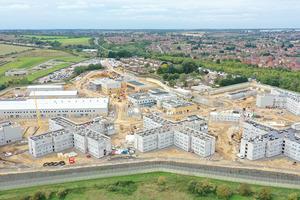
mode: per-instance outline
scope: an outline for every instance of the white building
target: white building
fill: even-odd
[[[188,90],[181,88],[178,88],[174,89],[174,91],[177,95],[182,97],[183,98],[191,98],[192,96],[192,92],[189,90]]]
[[[277,89],[273,88],[270,94],[259,95],[257,98],[256,103],[257,107],[264,108],[278,108],[285,109],[290,112],[296,115],[300,115],[300,94],[295,92],[287,91],[289,90]]]
[[[300,134],[298,130],[295,134],[292,133],[285,137],[284,140],[283,147],[284,145],[284,155],[295,160],[300,161]]]
[[[37,91],[57,91],[64,90],[64,89],[63,85],[48,85],[44,84],[42,85],[33,85],[27,86],[27,90],[28,92]]]
[[[228,93],[227,96],[229,99],[234,100],[245,98],[252,96],[254,96],[258,93],[254,90],[248,89],[244,90],[241,90],[236,92]]]
[[[154,98],[150,97],[151,96],[147,93],[133,93],[135,94],[128,95],[128,99],[132,104],[137,105],[141,107],[150,107],[154,105],[155,105],[156,102]]]
[[[100,158],[110,154],[112,150],[111,146],[111,142],[110,138],[105,135],[101,134],[98,133],[94,131],[90,131],[86,136],[87,140],[87,143],[88,153],[97,158]]]
[[[94,90],[94,91],[98,90],[102,90],[105,94],[113,93],[121,89],[121,81],[117,81],[109,78],[102,78],[100,79],[96,79],[91,81],[89,84],[90,89]]]
[[[159,115],[153,114],[144,117],[144,130],[139,132],[135,133],[135,146],[139,151],[144,152],[165,148],[174,145],[179,148],[189,152],[193,152],[201,156],[206,157],[212,155],[215,151],[215,138],[207,133],[207,129],[208,129],[206,121],[204,119],[197,116],[191,116],[184,120],[177,122],[175,122],[161,118]]]
[[[97,158],[100,158],[107,155],[111,152],[111,141],[109,137],[104,134],[107,130],[99,128],[103,126],[98,126],[99,121],[93,121],[79,124],[71,121],[67,119],[58,117],[49,120],[49,127],[50,131],[41,135],[34,136],[28,137],[29,148],[29,152],[35,157],[39,157],[55,152],[60,152],[73,147],[83,153],[88,153]],[[92,126],[96,124],[96,127]]]
[[[153,98],[156,102],[156,103],[160,102],[164,100],[169,100],[178,98],[177,97],[176,95],[168,92],[164,90],[158,89],[152,89],[148,91],[149,94],[151,98]]]
[[[200,132],[192,134],[191,139],[191,148],[194,153],[198,155],[203,157],[207,157],[214,154],[215,150],[215,137],[212,136],[207,134],[204,134]]]
[[[23,133],[23,129],[19,126],[18,125],[11,122],[5,121],[7,122],[0,122],[0,146],[12,143],[17,141],[22,140]]]
[[[61,129],[59,130],[51,131],[40,135],[34,136],[29,137],[28,141],[29,149],[30,154],[34,156],[35,157],[39,157],[55,152],[59,152],[73,147],[73,142],[72,133],[68,130]]]
[[[29,95],[30,98],[46,98],[44,99],[51,98],[75,98],[79,95],[78,94],[77,90],[63,91],[57,90],[59,91],[31,91]]]
[[[38,110],[41,117],[58,117],[56,116],[71,117],[92,116],[94,117],[108,114],[108,108],[109,98],[73,98],[71,99],[67,98],[65,99],[36,99],[18,100],[10,100],[0,101],[0,117],[7,118],[36,118]]]
[[[240,149],[238,156],[242,158],[246,158],[250,160],[255,160],[264,158],[268,158],[282,154],[287,156],[295,160],[300,161],[300,138],[299,131],[291,128],[284,130],[277,130],[263,125],[252,121],[250,122],[245,122],[243,136],[241,140]]]
[[[181,149],[183,149],[183,150],[188,152],[191,151],[191,133],[190,131],[181,129],[181,130],[176,129],[175,131],[174,129],[174,145]]]
[[[210,115],[210,119],[211,121],[220,122],[233,122],[237,123],[239,122],[241,118],[241,114],[239,112],[235,111],[224,111],[222,112],[211,112]]]

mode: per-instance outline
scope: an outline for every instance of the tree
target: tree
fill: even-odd
[[[271,190],[268,188],[262,188],[257,195],[257,199],[260,200],[271,200],[272,198]]]
[[[221,185],[217,187],[216,193],[218,198],[225,199],[229,199],[229,198],[232,194],[232,193],[230,189],[227,185]]]
[[[288,200],[300,200],[300,195],[297,193],[292,193],[288,195]]]
[[[183,73],[184,72],[186,74],[188,74],[192,72],[197,70],[198,68],[194,62],[192,61],[186,60],[182,62]]]
[[[197,194],[201,196],[205,196],[214,191],[215,187],[207,180],[202,180],[204,181],[199,182],[196,184],[196,188],[195,189]]]

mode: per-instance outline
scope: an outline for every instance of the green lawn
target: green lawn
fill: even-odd
[[[62,51],[45,49],[38,49],[36,50],[31,51],[23,53],[22,53],[17,56],[10,62],[4,65],[0,66],[0,84],[4,84],[17,79],[16,77],[7,77],[5,76],[5,72],[12,69],[29,69],[43,63],[53,59],[65,62],[65,63],[55,66],[50,69],[43,70],[30,74],[26,77],[29,81],[33,81],[48,74],[58,70],[66,67],[72,64],[80,61],[85,59],[84,57],[78,56],[73,55]]]
[[[156,172],[154,173],[150,173],[126,176],[108,178],[82,181],[68,183],[34,187],[0,192],[0,200],[15,200],[20,199],[25,196],[31,196],[38,191],[42,191],[46,194],[52,194],[49,199],[58,200],[56,193],[64,189],[68,190],[68,193],[66,197],[61,199],[70,200],[129,200],[154,200],[158,199],[187,200],[191,199],[212,200],[217,199],[216,195],[212,193],[205,196],[198,196],[189,192],[188,189],[188,184],[191,180],[200,181],[205,178],[180,175],[169,173]],[[209,179],[210,183],[216,186],[223,184],[229,186],[233,193],[230,200],[252,200],[254,197],[244,197],[237,194],[237,189],[240,184],[238,183]],[[272,193],[272,200],[286,200],[289,193],[300,193],[300,190],[280,188],[270,188]],[[125,185],[117,189],[111,189],[113,184],[119,183],[131,182],[130,187]],[[252,185],[251,187],[254,193],[258,192],[263,186]],[[164,185],[158,183],[159,177],[164,177],[165,180]]]
[[[52,42],[57,41],[61,43],[63,45],[61,46],[74,45],[89,45],[89,40],[92,38],[88,37],[75,37],[63,36],[59,36],[35,35],[23,35],[24,37],[31,38],[36,38],[42,41],[48,41]]]
[[[33,48],[27,47],[13,45],[1,44],[0,45],[0,56],[6,55],[8,54],[21,52],[27,50],[31,49]]]

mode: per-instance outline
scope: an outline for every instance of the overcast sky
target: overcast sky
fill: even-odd
[[[300,0],[0,0],[0,29],[16,29],[20,28],[39,29],[70,28],[118,29],[129,28],[186,28],[184,29],[206,28],[300,28]]]

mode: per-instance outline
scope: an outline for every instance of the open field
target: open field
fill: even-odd
[[[52,67],[53,68],[40,70],[29,74],[29,75],[23,78],[28,78],[28,82],[29,81],[37,80],[36,79],[58,70],[63,68],[66,67],[72,63],[78,62],[84,59],[83,57],[73,55],[62,51],[43,49],[38,49],[31,51],[22,53],[17,56],[12,58],[12,61],[8,63],[1,66],[0,69],[0,84],[4,84],[12,80],[16,79],[16,77],[7,77],[4,75],[6,71],[13,69],[31,69],[31,68],[51,60],[56,60],[64,62]]]
[[[14,45],[0,44],[0,56],[2,56],[13,53],[16,53],[32,49],[33,48],[18,46]]]
[[[61,46],[74,45],[89,45],[89,42],[90,38],[88,37],[77,37],[59,36],[50,36],[32,35],[24,35],[24,37],[32,38],[36,38],[40,40],[45,42],[48,41],[52,42],[57,41],[61,43],[63,45]]]
[[[57,191],[67,190],[67,195],[62,199],[69,200],[79,200],[83,199],[92,200],[100,199],[105,200],[107,199],[112,200],[134,200],[139,199],[143,200],[152,199],[172,199],[177,200],[200,199],[209,200],[218,199],[214,193],[210,193],[205,196],[194,194],[188,190],[188,183],[193,180],[198,182],[203,181],[205,178],[158,172],[150,173],[116,177],[107,178],[73,182],[68,183],[34,187],[0,192],[0,199],[5,200],[20,199],[24,196],[31,196],[38,191],[44,192],[46,194],[51,194],[49,199],[56,200],[58,199],[56,195]],[[245,200],[252,199],[264,186],[252,185],[250,187],[253,193],[252,195],[247,197],[239,195],[238,192],[239,183],[210,179],[205,179],[213,186],[227,185],[231,190],[233,194],[229,199],[234,200],[240,199]],[[295,189],[275,188],[269,188],[272,194],[273,200],[282,200],[287,199],[287,196],[292,193],[300,193],[300,191]],[[112,187],[118,184],[127,183],[121,187]],[[157,181],[160,179],[164,181]]]

